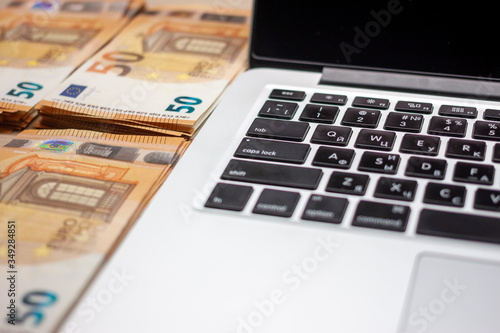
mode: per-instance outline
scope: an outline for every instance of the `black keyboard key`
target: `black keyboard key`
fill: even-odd
[[[316,189],[318,185],[323,173],[320,169],[308,168],[284,165],[258,163],[258,162],[238,160],[233,159],[229,163],[221,177],[223,179],[272,185],[289,187],[307,189]]]
[[[476,121],[474,126],[473,133],[473,138],[479,139],[488,140],[500,141],[500,123],[495,122],[481,121]]]
[[[274,101],[266,101],[260,111],[258,115],[262,117],[276,118],[285,119],[292,119],[298,107],[297,103],[286,102]]]
[[[388,174],[396,174],[399,165],[400,159],[400,155],[371,152],[364,152],[364,154],[362,155],[358,170],[363,171],[374,172]]]
[[[218,183],[213,190],[205,204],[205,207],[236,211],[242,211],[244,208],[253,191],[253,187],[238,185],[230,184]]]
[[[327,147],[323,146],[318,148],[317,152],[313,160],[312,165],[317,166],[337,168],[347,169],[351,166],[354,155],[354,150],[350,149],[346,149],[331,147]]]
[[[412,180],[398,179],[397,178],[381,177],[377,183],[374,195],[375,197],[407,201],[413,201],[414,199],[417,186],[417,182]]]
[[[456,139],[449,139],[446,153],[446,157],[459,158],[464,159],[475,160],[479,160],[481,161],[485,159],[486,146],[485,142],[468,140]]]
[[[322,222],[333,223],[337,224],[341,223],[346,209],[348,205],[348,200],[344,198],[340,198],[313,194],[310,197],[302,216],[302,219],[307,220]]]
[[[454,173],[453,178],[454,181],[461,182],[478,184],[487,185],[492,185],[494,178],[494,173],[495,169],[492,165],[478,164],[469,163],[461,162],[457,162]]]
[[[394,132],[363,129],[359,133],[357,139],[355,143],[355,147],[359,148],[379,150],[389,151],[392,150],[396,136]]]
[[[439,211],[423,209],[420,215],[417,230],[417,234],[445,237],[459,239],[478,241],[493,243],[500,243],[500,219],[496,218],[450,212]]]
[[[475,196],[474,207],[476,209],[494,211],[500,211],[500,191],[495,190],[483,189],[478,189]]]
[[[389,108],[389,101],[388,99],[384,99],[367,97],[355,97],[355,98],[352,104],[354,106],[371,108],[384,109],[384,110]]]
[[[460,137],[464,137],[466,132],[467,126],[467,120],[463,119],[433,116],[431,119],[428,130],[428,134],[434,134],[438,135]]]
[[[492,161],[496,163],[500,163],[500,143],[496,143],[494,147]]]
[[[431,156],[437,156],[439,151],[440,143],[440,137],[421,135],[405,134],[402,140],[400,148],[400,152],[414,154],[426,155]]]
[[[339,112],[339,108],[335,106],[328,106],[311,104],[307,104],[304,109],[299,119],[299,120],[312,122],[319,123],[327,123],[332,124],[335,120]]]
[[[360,201],[356,210],[352,223],[353,226],[357,226],[403,232],[405,231],[410,213],[410,208],[406,206],[381,203],[366,201]]]
[[[247,136],[257,137],[261,137],[275,139],[295,141],[303,141],[310,127],[308,123],[271,119],[256,118],[247,132]]]
[[[307,144],[287,142],[248,138],[244,138],[235,152],[234,156],[238,157],[249,158],[281,162],[294,163],[303,164],[306,159],[310,150],[310,146]]]
[[[486,120],[500,121],[500,110],[496,109],[486,109],[483,115],[483,118]]]
[[[439,110],[439,115],[448,116],[452,116],[464,118],[476,118],[478,113],[477,108],[473,107],[458,106],[446,105],[442,105]]]
[[[303,101],[306,95],[307,94],[303,91],[285,90],[279,89],[274,89],[271,93],[269,97],[269,98],[296,101]]]
[[[463,186],[454,185],[439,183],[434,183],[430,182],[427,186],[425,191],[424,198],[423,202],[426,203],[446,206],[459,207],[463,207],[465,202],[466,192],[466,188]]]
[[[350,173],[342,172],[333,172],[330,178],[326,188],[326,192],[331,192],[348,194],[357,195],[364,195],[370,180],[368,175]]]
[[[320,93],[316,93],[311,97],[311,102],[316,103],[330,104],[337,105],[345,105],[347,102],[347,96],[343,95],[329,94]]]
[[[425,158],[423,157],[416,157],[414,156],[409,158],[406,170],[405,171],[405,175],[414,177],[434,179],[444,179],[446,171],[447,165],[446,160]]]
[[[368,110],[353,108],[348,108],[345,113],[341,123],[342,125],[349,126],[369,128],[376,128],[378,124],[380,117],[380,111],[376,110]]]
[[[419,133],[421,130],[423,124],[424,118],[422,115],[416,115],[412,114],[395,112],[392,112],[388,114],[384,127],[385,129],[390,130]]]
[[[405,101],[398,101],[395,107],[395,110],[400,111],[414,112],[418,113],[427,114],[431,114],[433,110],[433,105],[430,103],[411,102]]]
[[[268,189],[264,189],[259,197],[255,206],[252,212],[256,214],[260,214],[283,217],[291,217],[300,198],[300,194],[295,192],[290,192],[278,190]]]
[[[352,134],[352,129],[348,127],[336,126],[318,125],[315,131],[312,136],[311,141],[313,143],[341,146],[345,146],[347,145]]]

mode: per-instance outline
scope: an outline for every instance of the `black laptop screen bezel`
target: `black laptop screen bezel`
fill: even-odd
[[[294,37],[295,41],[286,34],[286,28],[280,28],[278,24],[288,24],[285,16],[294,11],[289,8],[294,6],[305,11],[304,6],[312,7],[316,6],[318,11],[327,10],[335,14],[336,4],[323,1],[293,2],[287,1],[288,10],[283,11],[284,15],[280,17],[278,2],[286,3],[282,0],[254,0],[252,31],[250,42],[250,68],[267,67],[321,72],[325,67],[334,68],[376,71],[386,73],[415,74],[427,76],[436,76],[448,78],[456,78],[487,81],[500,83],[500,57],[496,57],[498,61],[494,62],[494,70],[489,70],[483,67],[477,73],[469,66],[462,66],[463,70],[456,71],[450,70],[441,72],[437,70],[432,60],[428,60],[428,66],[422,69],[412,65],[416,60],[410,61],[394,68],[387,66],[373,66],[357,61],[355,52],[351,54],[354,60],[349,63],[336,59],[332,61],[322,61],[322,59],[307,55],[303,58],[294,57],[295,52],[304,54],[301,49],[311,47],[303,43],[302,39],[315,32],[308,30],[308,22],[303,17],[294,17],[293,22],[302,33]],[[376,29],[375,19],[372,13],[380,12],[389,8],[383,8],[379,10],[365,10],[371,14],[360,20],[360,24],[355,26],[366,33],[365,27]],[[475,59],[470,60],[471,64],[483,65],[487,63],[493,63],[494,54],[486,62],[484,56],[479,56]],[[394,5],[395,2],[414,1],[417,0],[389,0],[378,4]],[[443,58],[441,63],[445,64],[453,60]],[[367,8],[377,8],[371,1]],[[284,45],[287,51],[280,52],[279,48]],[[490,31],[492,43],[495,39],[494,34]],[[297,44],[298,51],[294,52],[293,44]],[[269,20],[273,15],[277,17],[276,21]],[[355,49],[356,46],[351,38],[350,43]],[[485,45],[484,49],[493,48],[493,46]],[[275,36],[281,34],[278,38],[271,39],[270,36]],[[265,44],[273,46],[266,49]],[[377,39],[376,34],[372,39]],[[432,15],[438,15],[438,11]],[[379,28],[383,28],[379,22]],[[351,34],[355,34],[354,28]],[[342,41],[336,41],[338,45]],[[312,11],[308,10],[310,16]],[[292,20],[288,17],[288,22]],[[373,23],[367,17],[372,19]]]

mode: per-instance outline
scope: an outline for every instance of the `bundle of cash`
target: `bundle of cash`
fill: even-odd
[[[247,48],[250,10],[227,10],[222,14],[217,12],[215,7],[189,6],[171,7],[139,14],[107,45],[84,64],[40,102],[41,126],[53,128],[66,128],[95,129],[102,132],[153,135],[192,136],[209,114],[231,80],[246,67],[247,59]]]
[[[176,160],[186,149],[189,142],[182,138],[116,135],[80,130],[26,130],[15,137],[8,135],[0,136],[0,252],[1,290],[0,303],[4,313],[0,322],[0,332],[53,332],[107,257],[140,213],[167,176]]]
[[[136,12],[141,3],[137,0],[107,0],[98,2],[89,0],[38,0],[34,1],[14,0],[0,11],[0,129],[23,129],[36,115],[36,106],[49,92],[55,88],[80,65],[112,38],[130,19],[130,14]]]

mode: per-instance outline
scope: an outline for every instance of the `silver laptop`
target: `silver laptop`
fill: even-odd
[[[61,331],[92,332],[208,332],[221,333],[308,332],[343,333],[500,332],[500,70],[497,46],[497,18],[492,5],[402,0],[325,2],[313,1],[256,0],[254,11],[250,58],[251,69],[238,77],[177,166],[63,325]]]

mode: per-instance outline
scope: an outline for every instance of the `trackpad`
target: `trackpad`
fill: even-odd
[[[473,261],[464,259],[430,254],[424,254],[417,259],[413,277],[408,292],[405,310],[403,314],[399,332],[410,333],[438,333],[500,332],[500,264],[491,262]]]

